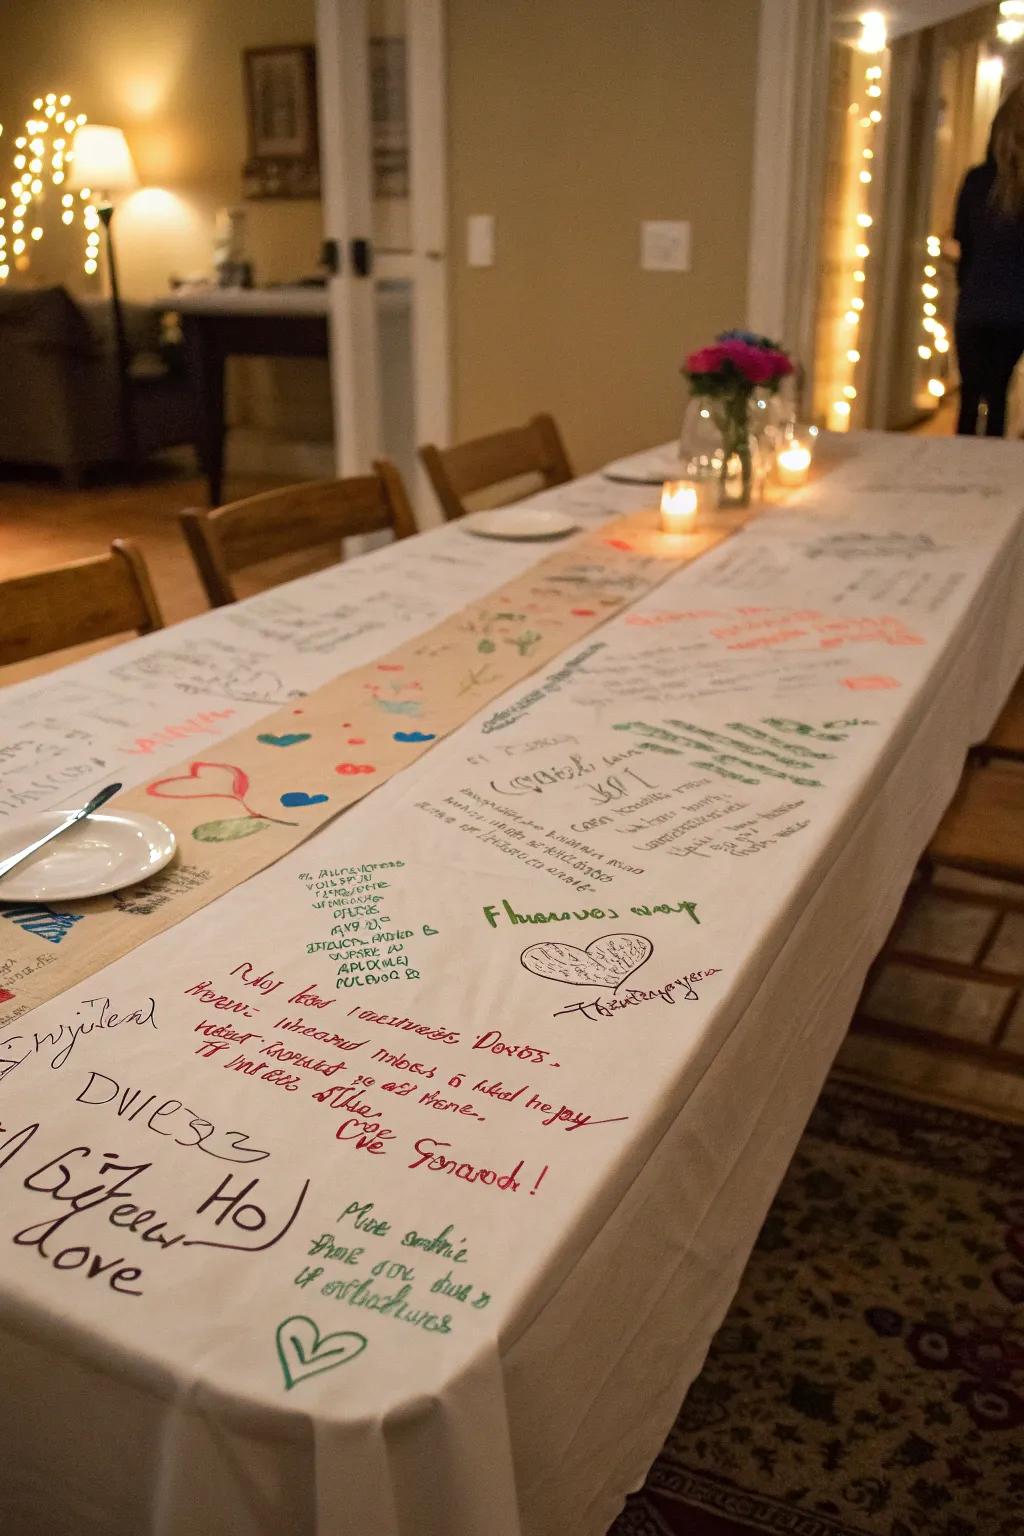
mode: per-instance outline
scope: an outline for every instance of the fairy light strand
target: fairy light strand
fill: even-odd
[[[879,12],[867,12],[860,18],[861,32],[857,45],[859,51],[869,57],[863,71],[862,89],[863,99],[852,103],[849,112],[857,121],[858,133],[854,139],[853,168],[855,172],[853,221],[849,233],[849,259],[856,262],[851,271],[851,290],[842,309],[843,341],[840,349],[845,367],[840,367],[840,383],[829,412],[829,424],[835,431],[849,430],[854,401],[858,398],[858,369],[862,356],[859,344],[859,332],[865,309],[865,297],[871,253],[871,233],[875,227],[875,219],[870,211],[878,131],[883,118],[880,106],[884,89],[884,68],[879,56],[885,52],[887,41],[884,17]]]
[[[50,189],[59,190],[65,181],[68,166],[74,157],[72,142],[77,129],[87,122],[86,114],[71,112],[71,95],[50,92],[33,99],[31,115],[27,117],[21,133],[14,140],[12,160],[13,180],[9,183],[10,205],[6,194],[0,197],[0,284],[8,281],[12,268],[21,273],[29,268],[31,247],[43,238],[45,228],[39,213]],[[86,232],[84,270],[89,276],[98,269],[98,236],[92,237],[99,217],[90,201],[91,191],[82,192],[83,221]],[[71,226],[76,220],[77,206],[71,193],[61,194],[61,223]],[[10,241],[6,221],[9,213]]]
[[[1002,42],[1012,46],[1024,38],[1024,0],[1003,0],[999,7],[1000,19],[996,27],[997,35]]]
[[[921,298],[921,339],[917,348],[918,357],[925,364],[927,401],[929,407],[936,408],[947,392],[944,378],[950,346],[947,329],[938,317],[941,294],[938,262],[942,253],[941,240],[936,234],[928,234],[925,243],[925,260],[922,267]]]

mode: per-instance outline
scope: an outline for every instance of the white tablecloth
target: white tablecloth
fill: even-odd
[[[600,1536],[656,1451],[721,1319],[918,856],[955,788],[967,745],[986,733],[1024,659],[1024,447],[869,435],[844,442],[841,468],[687,570],[500,701],[273,868],[0,1034],[0,1393],[7,1408],[0,1526],[11,1533],[185,1536],[375,1532],[377,1536]],[[215,761],[217,738],[489,591],[537,559],[537,548],[486,544],[451,526],[8,692],[0,764],[0,818],[80,797],[115,774],[130,783],[191,753]],[[650,491],[589,478],[541,497],[589,522],[649,503]]]

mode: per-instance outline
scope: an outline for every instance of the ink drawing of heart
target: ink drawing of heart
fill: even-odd
[[[206,798],[222,798],[237,800],[244,796],[249,786],[249,779],[244,770],[229,764],[200,761],[190,763],[188,774],[171,776],[153,781],[148,787],[147,793],[157,797],[177,799]]]
[[[527,970],[539,977],[575,986],[588,985],[616,990],[647,961],[653,950],[652,942],[644,936],[619,932],[596,939],[584,948],[558,941],[542,942],[530,946],[522,953],[521,962]]]
[[[350,1331],[337,1332],[321,1335],[316,1324],[307,1316],[297,1315],[286,1319],[277,1326],[276,1337],[277,1349],[285,1380],[286,1390],[290,1390],[302,1381],[314,1375],[331,1370],[354,1359],[366,1348],[367,1340],[363,1335]]]

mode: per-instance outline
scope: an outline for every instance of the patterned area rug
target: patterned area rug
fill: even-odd
[[[807,1536],[1020,1536],[1024,1529],[1024,1127],[914,1101],[832,1076],[765,1223],[736,1299],[643,1489],[630,1500],[608,1536],[749,1536],[753,1532]]]

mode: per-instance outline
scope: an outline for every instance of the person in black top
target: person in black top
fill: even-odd
[[[958,196],[953,234],[960,246],[958,273],[959,292],[955,330],[961,385],[958,434],[975,435],[981,401],[987,404],[986,435],[1004,436],[1007,394],[1014,369],[1024,351],[1024,81],[1009,93],[994,118],[986,162],[968,170]]]

